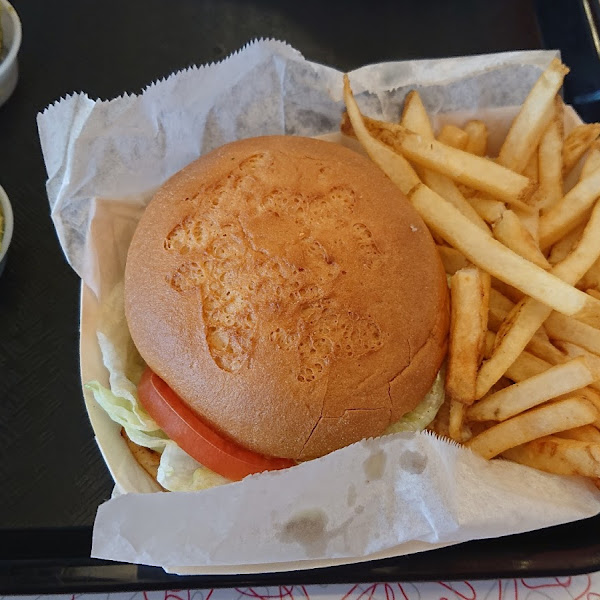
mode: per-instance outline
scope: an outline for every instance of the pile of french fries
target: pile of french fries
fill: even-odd
[[[362,116],[346,76],[344,80],[345,111],[341,126],[342,133],[356,137],[370,157],[407,196],[432,232],[449,279],[451,302],[451,322],[446,374],[446,400],[430,429],[467,446],[486,459],[500,457],[552,473],[590,477],[600,482],[600,203],[600,124],[584,124],[564,133],[564,105],[558,93],[569,70],[556,58],[536,82],[510,127],[497,156],[488,157],[486,123],[475,119],[459,127],[446,124],[436,136],[430,119],[416,90],[408,94],[399,123],[390,123]],[[575,184],[566,187],[567,178]]]

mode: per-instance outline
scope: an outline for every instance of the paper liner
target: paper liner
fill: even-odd
[[[126,493],[100,506],[94,530],[93,556],[156,565],[181,573],[240,573],[311,568],[406,554],[473,539],[510,534],[591,516],[600,510],[599,493],[588,481],[549,475],[502,461],[487,463],[466,450],[424,434],[392,436],[363,442],[285,472],[255,476],[242,482],[199,493],[142,494],[157,487],[132,458],[115,425],[85,391],[86,403],[100,448],[119,488]],[[193,159],[224,143],[248,136],[280,133],[316,136],[337,130],[342,109],[341,72],[305,60],[296,50],[281,42],[262,40],[250,44],[221,63],[182,71],[149,86],[140,96],[128,95],[109,101],[93,101],[84,94],[73,94],[48,107],[37,119],[48,173],[47,187],[53,219],[66,258],[82,279],[81,363],[82,379],[109,383],[95,337],[98,306],[122,276],[126,251],[138,218],[158,185]],[[492,147],[506,128],[514,112],[555,52],[519,52],[432,61],[398,62],[367,66],[349,74],[360,106],[369,115],[397,121],[405,94],[417,87],[431,115],[461,123],[471,117],[492,116]]]

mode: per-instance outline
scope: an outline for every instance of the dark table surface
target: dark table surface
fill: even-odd
[[[5,272],[0,282],[0,539],[0,563],[40,557],[52,547],[56,558],[84,553],[97,506],[111,495],[112,483],[95,444],[84,407],[79,380],[78,341],[79,279],[66,263],[54,233],[44,187],[46,176],[36,129],[36,114],[50,103],[74,91],[84,91],[92,98],[110,98],[125,92],[138,92],[153,80],[190,65],[218,61],[254,38],[271,37],[286,40],[311,60],[348,70],[372,62],[559,46],[575,73],[565,90],[569,98],[582,102],[582,112],[596,110],[594,95],[599,88],[600,69],[581,0],[531,2],[524,0],[506,0],[494,2],[433,0],[364,2],[313,0],[286,2],[271,0],[176,0],[82,1],[72,0],[13,0],[23,24],[19,85],[10,99],[0,110],[0,182],[12,201],[15,217],[15,232]],[[566,33],[575,26],[578,32],[570,42]],[[44,547],[44,535],[55,541]]]

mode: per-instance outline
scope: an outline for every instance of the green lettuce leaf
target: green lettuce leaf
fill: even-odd
[[[412,431],[420,431],[426,428],[432,422],[444,401],[445,395],[444,385],[445,375],[445,369],[442,367],[438,373],[432,387],[423,400],[414,410],[408,413],[400,420],[390,425],[384,433],[384,435],[401,432]]]
[[[157,476],[158,482],[166,489],[173,491],[197,491],[229,483],[228,479],[203,466],[187,454],[174,441],[168,441],[162,455]]]
[[[111,419],[121,425],[130,439],[136,444],[159,452],[161,456],[157,479],[164,488],[171,491],[194,491],[228,483],[228,480],[200,464],[187,454],[164,433],[139,402],[136,387],[146,366],[134,345],[127,326],[124,308],[124,287],[122,281],[109,294],[100,311],[97,335],[104,363],[109,373],[110,390],[96,381],[86,382],[85,387],[91,391],[97,403],[101,406]]]

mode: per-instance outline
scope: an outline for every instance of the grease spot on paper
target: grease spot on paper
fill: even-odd
[[[368,457],[363,464],[364,471],[368,481],[378,480],[382,478],[384,473],[387,460],[387,455],[383,450],[379,450]]]
[[[324,511],[319,509],[311,509],[302,511],[293,516],[283,527],[280,537],[281,541],[287,543],[297,543],[303,546],[308,556],[317,556],[321,555],[325,552],[328,538],[326,529],[328,520]]]
[[[357,498],[357,494],[355,486],[352,484],[348,487],[347,502],[348,507],[353,507],[356,502]]]
[[[427,463],[427,457],[422,454],[408,450],[405,450],[400,456],[400,466],[403,470],[413,474],[421,474],[425,470]]]

